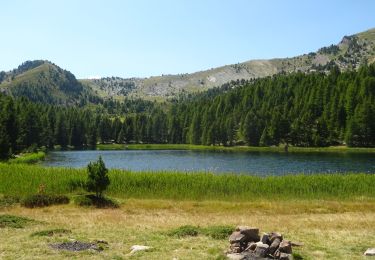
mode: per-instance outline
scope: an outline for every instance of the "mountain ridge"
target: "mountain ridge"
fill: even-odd
[[[84,98],[95,100],[103,98],[110,98],[121,100],[128,98],[138,98],[154,100],[166,100],[177,96],[182,93],[201,92],[224,84],[233,81],[261,78],[281,73],[288,73],[300,71],[305,72],[327,72],[334,66],[338,66],[342,70],[357,69],[362,63],[375,63],[375,28],[349,36],[344,36],[339,43],[320,48],[318,51],[289,58],[257,59],[196,72],[172,75],[153,76],[146,78],[131,78],[109,77],[98,79],[76,79],[74,75],[51,62],[44,60],[26,61],[17,68],[7,72],[0,72],[0,91],[14,96],[26,96],[35,101],[68,105],[85,103]]]
[[[284,72],[297,72],[295,71],[309,72],[320,71],[325,72],[329,71],[332,66],[337,65],[341,70],[356,69],[363,63],[373,63],[375,60],[375,28],[349,36],[344,36],[340,42],[329,46],[320,48],[318,51],[289,58],[259,59],[246,61],[241,63],[233,64],[191,73],[171,75],[153,76],[146,78],[129,78],[109,77],[98,79],[79,79],[82,83],[105,95],[114,97],[120,96],[124,93],[129,96],[148,98],[164,98],[173,97],[182,92],[190,92],[203,91],[215,87],[220,86],[228,82],[243,79],[249,79],[265,77]]]

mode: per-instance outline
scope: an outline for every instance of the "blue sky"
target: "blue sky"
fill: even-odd
[[[375,27],[375,1],[369,0],[318,0],[314,1],[304,0],[215,0],[128,0],[66,0],[62,1],[42,0],[14,0],[2,2],[0,6],[0,22],[1,26],[0,47],[0,70],[10,70],[26,60],[47,59],[72,72],[79,78],[102,76],[140,77],[165,74],[187,73],[248,60],[279,57],[289,57],[314,51],[323,46],[339,42],[344,35],[349,35]]]

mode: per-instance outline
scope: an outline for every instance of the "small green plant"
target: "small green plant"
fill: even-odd
[[[51,205],[68,204],[70,200],[67,196],[63,195],[58,195],[38,194],[32,194],[34,195],[29,195],[24,198],[21,202],[21,205],[28,208],[43,207],[49,206]]]
[[[87,187],[87,191],[91,192],[95,192],[95,193],[98,198],[102,198],[103,197],[103,193],[107,188],[109,186],[110,182],[108,175],[108,169],[106,168],[101,156],[99,156],[99,158],[97,162],[90,162],[87,167],[88,173]]]
[[[6,228],[4,227],[15,228],[23,228],[25,224],[29,223],[34,221],[28,218],[10,215],[4,214],[6,215],[0,215],[0,228]]]
[[[31,237],[38,236],[50,236],[62,234],[67,234],[71,233],[71,231],[66,229],[49,229],[51,230],[46,230],[35,232],[31,234]]]
[[[298,260],[303,260],[304,259],[299,253],[295,253],[295,252],[291,255],[293,255],[293,259]]]
[[[198,235],[200,232],[200,228],[195,226],[187,225],[185,225],[172,230],[169,232],[168,233],[169,236],[174,236],[179,238],[183,237],[192,236],[198,236]]]
[[[201,229],[203,234],[211,237],[214,239],[219,239],[217,240],[223,239],[227,239],[232,232],[233,232],[234,228],[233,226],[208,226],[210,227],[203,228]]]
[[[182,237],[192,236],[205,235],[210,237],[214,239],[227,239],[234,229],[232,226],[211,226],[203,228],[198,226],[185,225],[172,230],[167,233],[169,236],[173,236],[181,238]]]

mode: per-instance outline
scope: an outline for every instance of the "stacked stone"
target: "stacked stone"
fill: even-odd
[[[270,233],[263,234],[261,238],[259,235],[259,229],[254,227],[239,226],[231,235],[229,239],[230,247],[229,254],[227,254],[228,258],[233,259],[239,260],[260,259],[278,259],[287,260],[292,259],[292,248],[293,242],[286,240],[284,240],[282,234],[274,232]],[[299,245],[301,244],[295,243],[293,245]]]

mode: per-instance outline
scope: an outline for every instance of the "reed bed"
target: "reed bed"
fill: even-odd
[[[247,175],[224,174],[218,175],[207,173],[159,172],[136,172],[114,169],[109,171],[111,183],[106,193],[108,195],[120,198],[134,198],[188,200],[213,200],[246,201],[261,199],[281,200],[286,199],[341,199],[346,200],[375,199],[375,174],[354,173],[348,174],[325,174],[293,175],[262,177]],[[86,178],[86,169],[58,168],[41,167],[37,165],[15,164],[0,163],[0,193],[5,195],[22,196],[36,193],[42,184],[46,193],[63,194],[74,194],[83,192]]]
[[[44,160],[46,155],[45,152],[40,151],[38,152],[33,153],[29,153],[21,154],[20,156],[9,160],[9,163],[20,164],[28,163],[29,164],[36,163],[42,160]]]

